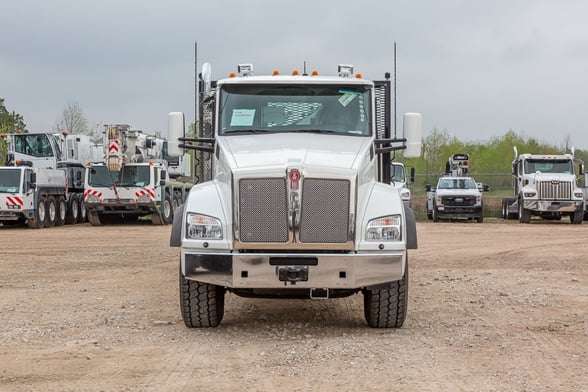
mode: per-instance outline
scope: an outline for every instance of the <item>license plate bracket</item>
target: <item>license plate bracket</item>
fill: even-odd
[[[280,281],[285,282],[304,282],[308,281],[308,276],[309,266],[283,266],[278,268],[278,277]]]

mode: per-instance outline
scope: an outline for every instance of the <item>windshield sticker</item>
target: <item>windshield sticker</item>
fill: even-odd
[[[256,109],[234,109],[232,115],[231,119],[230,126],[252,126],[254,120]]]
[[[344,107],[345,107],[350,103],[352,102],[354,98],[360,94],[358,91],[342,89],[338,91],[344,95],[340,96],[338,100],[340,104]]]

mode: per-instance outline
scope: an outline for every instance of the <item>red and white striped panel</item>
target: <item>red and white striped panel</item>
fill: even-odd
[[[110,142],[109,149],[108,148],[109,153],[117,153],[120,151],[119,144],[119,140],[117,139],[115,139]]]
[[[97,191],[92,189],[89,189],[84,192],[84,199],[86,199],[88,195],[93,195],[99,197],[101,201],[102,199],[102,192]]]
[[[150,200],[153,201],[155,200],[155,193],[154,189],[150,188],[144,188],[146,189],[142,189],[136,192],[135,195],[137,199],[141,196],[147,194],[150,196]]]
[[[24,202],[22,198],[17,196],[6,196],[6,206],[18,206],[22,207],[24,206]]]

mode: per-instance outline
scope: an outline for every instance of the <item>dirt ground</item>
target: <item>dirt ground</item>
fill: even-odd
[[[572,225],[566,222],[534,222],[529,225],[488,219],[484,224],[461,222],[418,222],[419,249],[410,252],[409,308],[405,327],[395,330],[370,329],[364,322],[362,295],[336,300],[257,300],[227,295],[225,317],[220,327],[213,329],[187,329],[181,320],[178,295],[178,249],[168,247],[170,227],[145,224],[98,227],[83,225],[36,230],[0,227],[0,391],[225,391],[236,390],[259,391],[389,391],[588,391],[588,224]]]

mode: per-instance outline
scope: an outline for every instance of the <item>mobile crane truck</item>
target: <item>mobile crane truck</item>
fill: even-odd
[[[404,114],[404,138],[391,135],[391,82],[387,73],[384,81],[371,81],[355,73],[352,65],[339,65],[337,77],[320,76],[315,70],[310,75],[296,71],[289,75],[254,76],[252,64],[239,65],[237,74],[215,82],[211,79],[210,64],[203,65],[198,95],[201,131],[198,138],[184,138],[184,116],[179,112],[169,113],[169,154],[181,155],[184,148],[197,149],[210,159],[210,181],[199,183],[192,188],[185,203],[174,217],[170,245],[180,248],[179,292],[182,318],[187,327],[216,327],[223,318],[225,292],[247,297],[328,299],[363,293],[365,318],[370,327],[402,327],[406,317],[408,292],[408,249],[417,248],[415,216],[390,181],[390,151],[404,149],[404,157],[418,157],[421,149],[421,115],[416,113]]]
[[[86,217],[83,199],[84,170],[83,162],[95,156],[98,147],[85,135],[76,135],[41,133],[20,133],[8,135],[8,150],[6,166],[0,167],[0,222],[4,225],[13,225],[25,223],[31,228],[51,227],[84,222]]]
[[[95,226],[116,221],[133,221],[142,216],[150,216],[152,223],[158,225],[168,224],[172,222],[174,207],[182,204],[192,184],[178,179],[172,179],[168,174],[168,166],[164,156],[165,140],[138,130],[133,130],[126,124],[105,125],[104,160],[90,163],[86,166],[87,173],[85,178],[84,197],[90,223]],[[176,173],[178,178],[180,173]]]
[[[564,216],[569,216],[572,224],[582,224],[584,217],[584,197],[582,189],[578,187],[575,172],[575,162],[573,154],[552,155],[546,154],[518,154],[517,148],[514,146],[514,159],[512,163],[512,170],[514,193],[514,197],[507,197],[502,200],[502,215],[504,219],[517,219],[522,223],[530,223],[533,215],[549,220],[560,219]],[[578,163],[580,175],[584,174],[584,163]]]

